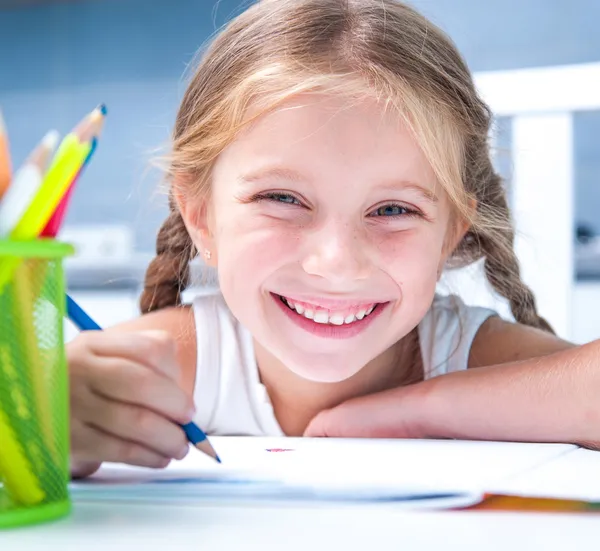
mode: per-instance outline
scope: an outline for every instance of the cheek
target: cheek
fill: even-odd
[[[378,248],[382,268],[406,291],[410,289],[428,288],[437,281],[437,272],[441,257],[444,237],[442,233],[437,231],[433,228],[428,228],[425,232],[420,227],[418,230],[387,235],[379,239]]]
[[[301,229],[285,227],[281,222],[249,215],[245,209],[231,208],[231,216],[219,218],[215,233],[220,275],[226,279],[221,282],[229,288],[247,289],[261,283],[267,277],[279,268],[297,257]]]

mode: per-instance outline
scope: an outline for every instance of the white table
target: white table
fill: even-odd
[[[156,499],[153,504],[111,499],[100,500],[92,494],[78,493],[71,517],[53,523],[0,532],[0,551],[71,551],[158,549],[175,550],[198,549],[220,551],[238,550],[285,551],[330,549],[344,551],[378,551],[391,549],[437,551],[475,549],[479,551],[558,550],[583,549],[597,538],[600,526],[600,514],[552,514],[479,511],[408,511],[392,504],[334,504],[326,502],[291,504],[252,503],[247,505],[201,502],[190,505],[178,505]],[[490,491],[581,498],[597,501],[600,494],[600,453],[568,446],[450,441],[373,441],[360,444],[372,450],[387,450],[385,456],[395,465],[400,461],[405,475],[414,481],[418,469],[431,481],[436,481],[431,459],[442,455],[444,462],[437,470],[437,485],[443,485],[445,476],[456,479],[463,468],[469,472],[473,483]],[[295,448],[303,441],[301,462],[309,461],[311,447],[323,451],[325,446],[340,445],[326,440],[287,439]],[[213,437],[213,443],[224,457],[234,460],[235,439]],[[269,446],[270,439],[253,439],[246,441],[258,450]],[[185,459],[193,466],[206,460],[202,455],[190,455]],[[244,462],[252,462],[252,448],[246,447]],[[340,448],[343,457],[351,457],[344,448]],[[330,459],[337,465],[333,452],[324,463]],[[378,468],[385,468],[386,462],[381,460]]]
[[[275,507],[173,506],[168,508],[151,505],[114,505],[89,503],[76,505],[71,517],[62,521],[30,528],[0,533],[0,550],[5,551],[54,550],[71,551],[159,549],[172,550],[198,549],[219,551],[238,550],[327,550],[354,551],[400,549],[424,551],[431,550],[438,551],[474,549],[503,551],[541,549],[545,551],[572,549],[583,549],[597,538],[600,517],[591,515],[525,514],[480,512],[408,512],[398,511],[389,506],[307,507]]]

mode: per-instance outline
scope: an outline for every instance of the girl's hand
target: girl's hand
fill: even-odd
[[[351,399],[331,409],[320,412],[309,424],[304,433],[305,437],[385,438],[426,438],[427,436],[421,426],[423,403],[420,383],[408,386],[397,388],[361,397]]]
[[[71,439],[72,476],[77,477],[88,476],[97,470],[103,461],[120,462],[155,468],[165,467],[172,458],[183,459],[189,448],[184,432],[178,425],[191,421],[193,416],[193,402],[179,386],[180,369],[176,359],[175,343],[166,332],[158,331],[127,333],[89,331],[81,334],[66,347],[70,375]]]

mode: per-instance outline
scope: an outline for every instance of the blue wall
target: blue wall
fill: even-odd
[[[129,223],[135,228],[138,249],[153,249],[156,229],[166,214],[164,198],[157,193],[158,172],[149,170],[149,159],[157,154],[156,148],[167,143],[180,96],[184,90],[183,73],[197,50],[240,4],[239,0],[214,2],[201,0],[189,1],[103,0],[72,3],[58,3],[41,7],[0,10],[0,101],[10,132],[11,146],[15,162],[22,160],[47,129],[55,127],[65,134],[87,112],[101,101],[107,104],[109,112],[102,138],[95,156],[74,196],[67,224]]]
[[[159,176],[147,168],[154,149],[167,141],[183,85],[182,75],[197,49],[232,15],[251,2],[236,0],[91,0],[25,8],[0,9],[0,101],[9,125],[14,158],[18,163],[34,145],[35,140],[52,126],[65,133],[92,107],[102,101],[109,106],[109,116],[99,149],[74,197],[67,223],[129,223],[135,228],[139,250],[153,249],[156,228],[164,216],[164,199],[155,193]],[[593,0],[415,0],[414,4],[452,35],[474,71],[600,61],[600,2]],[[594,223],[600,204],[600,186],[596,184],[600,171],[600,154],[597,137],[600,133],[600,113],[576,116],[577,202],[578,219]]]

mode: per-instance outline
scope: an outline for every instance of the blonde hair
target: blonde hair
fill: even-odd
[[[469,70],[451,40],[442,31],[410,7],[394,0],[265,0],[255,4],[229,23],[210,45],[185,92],[177,117],[167,175],[171,184],[170,213],[157,236],[157,256],[149,266],[141,301],[142,313],[181,303],[181,292],[189,283],[189,261],[197,254],[173,198],[173,194],[209,196],[212,165],[220,153],[248,123],[301,92],[345,94],[349,99],[376,98],[383,109],[399,114],[411,128],[459,218],[468,221],[471,227],[449,259],[448,267],[461,267],[483,257],[486,277],[495,291],[508,300],[516,321],[552,332],[550,326],[537,313],[533,293],[522,281],[513,245],[514,237],[504,186],[491,163],[488,140],[492,113],[477,94]]]

